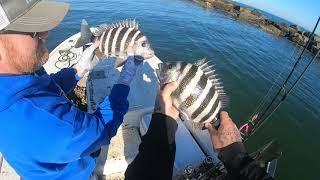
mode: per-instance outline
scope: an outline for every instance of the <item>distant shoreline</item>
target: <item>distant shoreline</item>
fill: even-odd
[[[260,13],[257,9],[243,6],[239,4],[232,1],[224,0],[191,0],[197,3],[206,8],[222,10],[228,15],[233,17],[238,20],[249,23],[264,30],[265,31],[279,37],[283,37],[301,46],[305,46],[309,39],[311,32],[302,30],[302,28],[297,25],[293,24],[289,25],[281,22],[277,22],[268,18]],[[320,48],[320,36],[315,34],[311,39],[310,43],[307,48],[311,53],[315,54]]]

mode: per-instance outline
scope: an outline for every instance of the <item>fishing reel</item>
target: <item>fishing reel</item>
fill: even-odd
[[[211,157],[207,156],[199,166],[200,167],[194,168],[190,165],[186,167],[182,176],[176,179],[183,180],[222,180],[226,179],[228,174],[227,171],[222,163],[222,162],[215,163]],[[282,153],[279,146],[279,142],[277,140],[273,140],[268,143],[264,145],[256,151],[250,154],[251,157],[263,168],[273,177],[274,177],[277,165],[277,160],[281,157]]]
[[[227,172],[224,167],[222,163],[214,163],[212,158],[209,156],[207,156],[200,165],[196,168],[195,168],[190,165],[188,165],[185,169],[182,175],[178,178],[176,179],[183,180],[222,180],[226,178]]]

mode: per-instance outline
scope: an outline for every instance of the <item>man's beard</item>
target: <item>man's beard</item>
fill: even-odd
[[[11,43],[7,46],[8,50],[9,60],[19,73],[19,74],[32,73],[39,69],[40,68],[48,61],[48,51],[46,47],[45,46],[44,41],[39,39],[38,41],[36,50],[33,51],[35,52],[29,53],[27,55],[19,53],[12,43]]]
[[[36,53],[36,57],[38,64],[38,68],[34,69],[37,70],[41,67],[47,62],[49,58],[48,49],[46,48],[45,41],[41,40],[39,40],[38,43],[38,45]]]

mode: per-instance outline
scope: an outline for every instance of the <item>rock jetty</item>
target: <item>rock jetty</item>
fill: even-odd
[[[266,17],[259,12],[255,9],[244,7],[232,1],[224,0],[192,0],[198,3],[202,6],[206,8],[211,8],[221,10],[227,14],[241,21],[249,23],[254,25],[276,36],[283,37],[301,46],[305,46],[309,39],[311,32],[307,31],[303,31],[299,26],[292,24],[293,25],[288,25],[284,23],[276,22]],[[320,48],[320,36],[312,35],[310,43],[307,48],[310,52],[315,54]]]

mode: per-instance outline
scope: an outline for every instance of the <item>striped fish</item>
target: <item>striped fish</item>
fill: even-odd
[[[212,122],[216,120],[216,117],[222,108],[224,108],[227,104],[228,99],[223,89],[222,84],[218,78],[212,65],[210,67],[204,58],[196,63],[192,64],[184,62],[166,63],[159,64],[159,68],[157,71],[157,75],[161,84],[172,82],[177,82],[178,86],[176,90],[171,95],[173,101],[173,105],[178,109],[183,120],[192,120],[194,125],[201,125],[197,127],[203,127],[203,123]]]
[[[127,58],[126,50],[129,46],[133,46],[135,52],[141,56],[136,58],[148,59],[153,57],[154,53],[146,36],[139,29],[139,23],[134,20],[126,20],[115,23],[109,24],[103,24],[92,29],[91,31],[87,22],[84,19],[81,24],[81,35],[75,44],[75,48],[83,47],[87,44],[93,43],[98,40],[100,41],[99,47],[96,51],[96,55],[101,59],[104,59],[110,57],[116,57],[117,59],[115,66],[118,67],[122,65]]]

